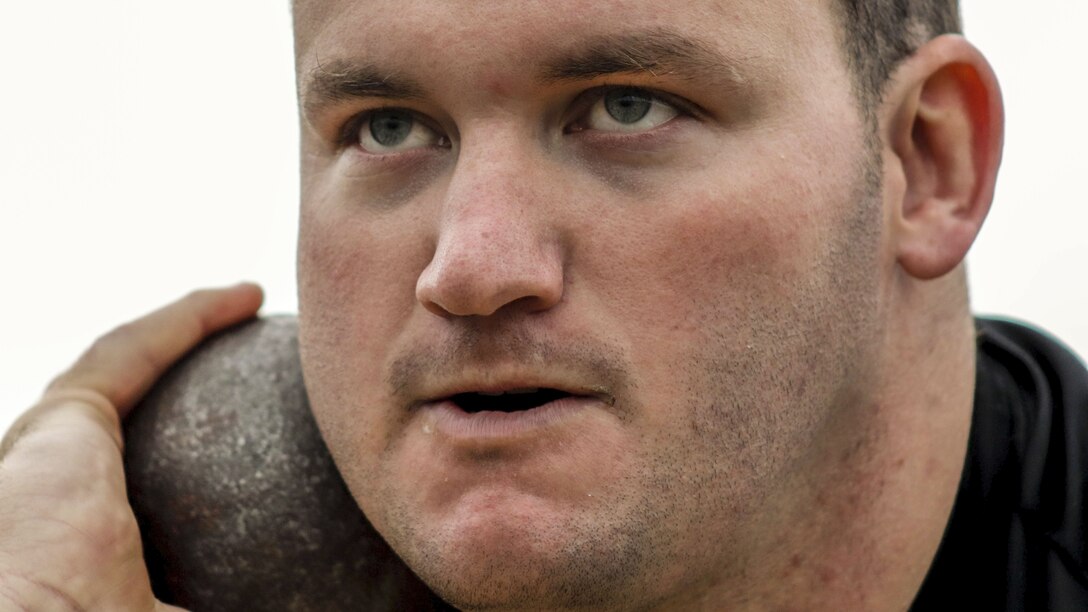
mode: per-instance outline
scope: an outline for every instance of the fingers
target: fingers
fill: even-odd
[[[157,379],[178,359],[209,335],[254,316],[264,298],[258,286],[246,283],[227,288],[196,291],[179,300],[141,318],[121,326],[97,340],[68,371],[60,375],[48,388],[46,398],[73,393],[101,395],[123,417]]]
[[[21,591],[10,591],[30,602],[48,602],[41,605],[24,605],[25,609],[55,608],[57,602],[76,602],[81,609],[94,604],[103,609],[152,609],[170,612],[181,610],[154,601],[141,550],[139,528],[127,502],[122,459],[120,419],[176,360],[210,334],[255,315],[263,297],[257,285],[244,284],[224,289],[198,291],[103,336],[50,385],[41,401],[16,422],[0,446],[0,603],[15,574],[27,577]],[[19,567],[8,567],[13,558]]]
[[[54,380],[39,403],[20,417],[9,430],[0,444],[0,458],[5,457],[17,440],[31,429],[42,425],[44,417],[60,407],[78,405],[121,447],[120,420],[170,365],[210,334],[254,316],[263,300],[261,289],[254,284],[244,283],[232,287],[197,291],[148,315],[124,325],[101,337],[69,369]]]

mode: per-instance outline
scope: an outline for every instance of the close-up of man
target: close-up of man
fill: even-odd
[[[1088,373],[1074,354],[1032,328],[973,317],[963,262],[993,201],[1004,136],[1004,103],[990,63],[963,35],[956,2],[931,0],[517,2],[297,0],[292,7],[301,140],[301,201],[298,246],[299,348],[312,414],[353,499],[391,549],[442,600],[463,610],[1088,610],[1083,494],[1088,456]],[[125,487],[120,423],[163,372],[205,337],[257,314],[261,289],[246,284],[196,293],[101,337],[5,436],[0,475],[0,609],[169,610],[155,600]]]

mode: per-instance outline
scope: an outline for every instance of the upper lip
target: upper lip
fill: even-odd
[[[456,395],[468,393],[502,393],[530,389],[553,389],[575,396],[592,397],[610,405],[614,404],[614,398],[606,387],[576,380],[572,377],[557,375],[526,374],[522,375],[512,374],[507,375],[487,374],[461,376],[454,380],[436,381],[421,391],[419,400],[413,403],[413,408],[426,404],[445,400]]]

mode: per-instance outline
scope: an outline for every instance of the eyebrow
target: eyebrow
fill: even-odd
[[[602,35],[582,41],[574,49],[546,60],[540,75],[541,80],[548,82],[586,80],[614,74],[649,74],[653,76],[674,76],[684,78],[701,78],[728,82],[738,86],[745,84],[744,69],[747,59],[729,58],[707,42],[684,35],[666,27],[619,34]]]
[[[312,117],[320,114],[325,108],[347,100],[369,97],[405,99],[416,99],[424,97],[425,89],[414,80],[367,63],[357,63],[345,60],[335,60],[328,63],[320,63],[310,71],[300,93],[301,102],[306,115]]]
[[[728,57],[706,42],[683,35],[665,27],[617,34],[606,34],[579,41],[573,48],[555,54],[540,63],[536,78],[543,83],[586,80],[616,74],[649,74],[656,77],[669,76],[723,83],[734,88],[743,86],[746,81],[743,69],[748,60]],[[319,116],[326,108],[347,100],[370,97],[398,99],[419,99],[425,97],[426,89],[416,81],[395,71],[385,70],[372,63],[339,59],[320,64],[310,71],[300,91],[301,106],[308,117]]]

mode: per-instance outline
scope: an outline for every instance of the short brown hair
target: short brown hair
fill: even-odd
[[[962,33],[962,26],[958,0],[833,0],[844,26],[842,43],[848,65],[854,77],[859,100],[867,112],[880,102],[885,85],[898,64],[930,39],[945,33]]]

